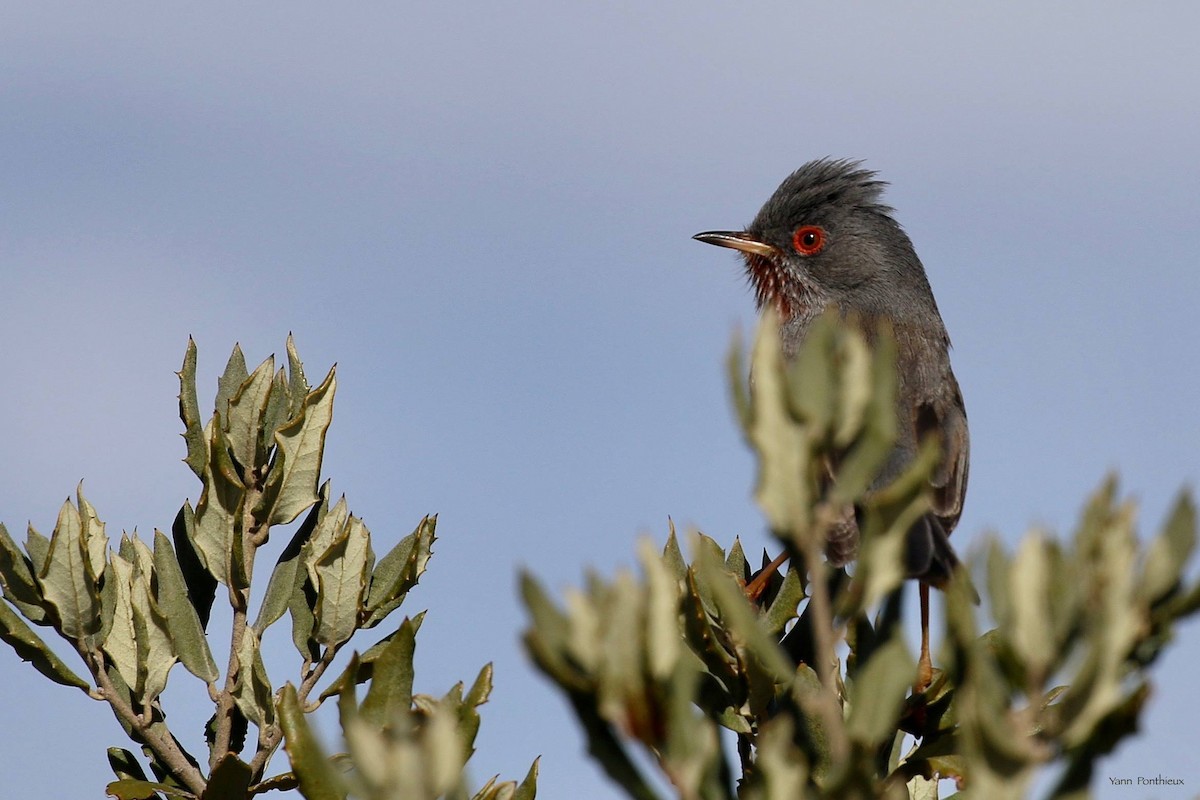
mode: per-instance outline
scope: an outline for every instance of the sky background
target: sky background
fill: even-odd
[[[733,332],[753,327],[754,306],[735,255],[691,241],[693,232],[743,226],[787,173],[818,156],[862,158],[892,184],[886,196],[922,256],[951,337],[972,427],[971,488],[954,542],[969,554],[994,530],[1011,544],[1031,525],[1067,533],[1087,496],[1111,469],[1140,508],[1142,533],[1157,529],[1178,490],[1200,478],[1196,333],[1200,240],[1200,6],[1190,3],[859,4],[778,2],[311,4],[94,5],[9,2],[0,15],[0,518],[21,541],[27,520],[49,535],[59,507],[81,478],[110,535],[165,528],[200,487],[182,459],[176,376],[190,334],[198,342],[202,410],[235,341],[253,366],[294,336],[314,386],[335,361],[340,381],[324,470],[385,551],[427,512],[440,513],[434,560],[404,611],[431,609],[418,640],[417,690],[439,695],[494,660],[496,689],[484,711],[473,776],[519,778],[541,754],[541,797],[619,797],[588,759],[565,702],[522,655],[515,574],[525,566],[558,594],[591,567],[606,575],[633,562],[638,535],[665,539],[668,518],[756,552],[767,542],[750,494],[755,469],[733,421],[722,365]],[[49,682],[1,648],[3,797],[99,797],[110,778],[104,748],[127,743],[106,706]],[[1194,796],[1200,783],[1195,747],[1200,626],[1191,623],[1158,666],[1143,733],[1099,766],[1097,797],[1134,797],[1107,779],[1161,774],[1188,782],[1155,797]],[[199,683],[177,667],[165,696],[172,723],[195,752],[210,706]],[[274,680],[294,679],[297,663],[284,622],[265,641]]]

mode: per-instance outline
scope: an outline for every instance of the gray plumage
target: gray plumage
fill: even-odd
[[[960,518],[968,478],[969,438],[964,403],[950,364],[948,337],[922,265],[911,242],[881,198],[886,184],[856,161],[820,160],[809,163],[787,177],[744,231],[716,231],[698,234],[695,239],[740,250],[760,308],[773,304],[782,319],[781,336],[784,355],[794,357],[814,321],[828,308],[835,306],[844,317],[860,319],[869,334],[879,320],[887,320],[897,339],[897,442],[874,486],[888,485],[909,465],[926,435],[938,435],[943,458],[931,481],[934,508],[909,531],[906,557],[909,575],[940,587],[959,563],[947,539]],[[858,524],[850,508],[842,524],[835,526],[827,545],[827,556],[836,566],[853,559],[858,551]]]

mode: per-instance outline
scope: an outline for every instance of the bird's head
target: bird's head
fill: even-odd
[[[820,160],[809,163],[787,177],[744,231],[712,231],[696,234],[696,240],[741,251],[759,306],[773,305],[785,321],[797,316],[815,316],[831,305],[860,314],[893,316],[910,306],[914,311],[933,300],[925,275],[909,239],[879,199],[886,184],[856,161]]]

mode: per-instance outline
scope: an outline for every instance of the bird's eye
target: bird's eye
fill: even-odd
[[[814,225],[805,225],[798,228],[793,235],[793,246],[798,253],[803,256],[809,256],[816,255],[824,248],[826,237],[824,229]]]

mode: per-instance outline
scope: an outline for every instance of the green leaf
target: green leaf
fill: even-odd
[[[339,677],[320,693],[319,699],[324,700],[329,697],[340,694],[348,683],[357,685],[373,680],[375,664],[383,653],[400,633],[400,628],[379,640],[349,664]],[[425,611],[415,615],[410,621],[407,617],[401,627],[406,623],[411,623],[414,637],[419,630],[425,616]]]
[[[754,343],[752,361],[755,386],[751,395],[752,423],[745,434],[759,455],[759,468],[755,496],[772,530],[791,537],[806,536],[812,527],[813,489],[811,475],[811,448],[808,428],[794,422],[788,400],[787,381],[779,339],[777,314],[769,310],[764,316]],[[824,415],[812,393],[805,396],[811,402],[801,410],[809,419]],[[793,373],[808,387],[807,356],[801,356]]]
[[[145,781],[147,777],[141,765],[130,751],[120,748],[111,747],[107,751],[108,761],[118,780],[129,779]]]
[[[187,596],[195,611],[203,631],[207,626],[218,582],[205,567],[194,545],[196,539],[195,516],[190,503],[185,501],[172,524],[172,536],[178,561],[187,589]]]
[[[521,783],[510,800],[535,800],[536,796],[536,786],[539,769],[540,757],[533,761],[529,770]]]
[[[38,532],[30,523],[27,527],[27,539],[25,548],[30,560],[35,575],[41,575],[44,570],[49,551],[50,540]]]
[[[223,432],[219,416],[215,416],[207,431],[211,438],[210,461],[205,470],[203,478],[205,485],[196,509],[194,546],[208,571],[221,583],[230,585],[234,540],[243,534],[241,508],[245,499],[245,487],[238,478],[228,455],[228,445]]]
[[[76,687],[88,693],[90,685],[74,673],[9,607],[5,602],[0,601],[0,639],[8,643],[23,661],[31,662],[38,671],[53,681],[62,685]]]
[[[139,657],[131,596],[132,592],[133,566],[118,554],[111,554],[106,580],[113,583],[116,599],[114,607],[112,624],[107,636],[101,644],[104,650],[127,686],[137,688],[139,683],[138,661]]]
[[[383,728],[401,711],[406,711],[412,707],[413,663],[415,644],[416,626],[407,618],[401,625],[395,636],[374,661],[372,678],[366,695],[360,707],[361,719],[378,728]]]
[[[88,544],[83,538],[82,523],[78,509],[67,500],[61,508],[56,526],[51,538],[46,560],[39,577],[42,590],[47,602],[55,609],[58,622],[56,628],[68,639],[79,639],[99,629],[99,594],[96,584],[96,577],[92,569]]]
[[[218,381],[218,390],[216,395],[215,406],[216,415],[223,419],[228,419],[228,403],[249,375],[246,365],[245,358],[239,344],[235,344],[225,369]]]
[[[253,626],[260,636],[265,630],[285,613],[293,596],[301,589],[306,573],[301,567],[304,549],[322,520],[326,518],[328,510],[329,482],[327,481],[320,489],[321,502],[312,507],[281,554],[271,575],[256,619]]]
[[[1156,602],[1179,585],[1184,567],[1188,562],[1196,545],[1197,533],[1197,515],[1195,506],[1190,496],[1186,492],[1179,495],[1161,534],[1151,541],[1146,557],[1138,593],[1150,603]]]
[[[272,381],[266,406],[263,412],[260,441],[264,449],[264,453],[274,446],[274,436],[279,427],[288,421],[289,417],[291,399],[289,395],[289,387],[284,368],[280,368],[276,373]]]
[[[783,581],[763,620],[764,627],[768,635],[777,639],[783,636],[787,623],[798,616],[798,605],[805,597],[805,588],[800,578],[800,572],[796,569],[790,569],[784,577]]]
[[[140,705],[148,708],[166,686],[168,675],[177,658],[168,628],[168,623],[152,596],[151,573],[147,568],[135,568],[130,588],[133,624],[137,646],[138,672],[141,679],[136,691]],[[146,550],[145,544],[138,540],[134,544],[141,550]],[[148,562],[151,557],[147,551],[143,563]]]
[[[186,583],[178,561],[166,536],[156,530],[154,542],[154,565],[157,578],[157,603],[165,618],[175,651],[186,668],[203,681],[210,683],[218,679],[219,674],[195,609],[188,598]]]
[[[288,393],[291,399],[291,405],[287,416],[291,418],[296,416],[303,408],[305,399],[310,392],[310,387],[306,379],[302,363],[297,352],[292,334],[288,334],[286,345],[286,349],[288,361],[289,379],[289,389]]]
[[[262,362],[251,375],[246,378],[229,400],[227,423],[228,441],[234,457],[245,471],[255,470],[265,465],[268,442],[263,442],[262,427],[271,390],[274,373],[274,357],[270,356]]]
[[[239,665],[233,693],[237,706],[248,720],[263,728],[275,722],[275,710],[273,694],[261,655],[258,640],[252,629],[246,629],[238,648],[238,659]]]
[[[295,417],[275,432],[276,456],[269,474],[262,501],[255,511],[256,518],[267,520],[270,525],[288,524],[319,499],[317,494],[326,434],[332,418],[333,404],[336,387],[335,369],[331,369],[324,382],[304,398],[302,409]]]
[[[100,521],[94,508],[85,498],[82,491],[82,481],[77,488],[77,503],[80,514],[81,530],[81,542],[84,549],[92,581],[96,583],[102,575],[105,567],[108,539],[105,533],[105,524]]]
[[[201,796],[201,800],[232,800],[246,797],[252,778],[252,770],[249,764],[242,761],[233,753],[228,753],[219,760],[209,776],[206,788]]]
[[[901,636],[894,636],[876,649],[859,671],[854,681],[846,732],[850,737],[869,747],[873,747],[894,737],[906,694],[916,676],[916,663]]]
[[[286,751],[293,770],[299,782],[300,790],[306,800],[341,800],[347,795],[341,778],[333,768],[307,723],[299,703],[295,687],[289,682],[283,688],[279,703],[279,721],[284,734]]]
[[[401,605],[407,593],[414,587],[425,570],[432,552],[431,548],[436,539],[435,533],[437,517],[427,515],[419,523],[413,533],[403,539],[378,562],[371,577],[370,586],[366,600],[367,615],[362,627],[367,628],[375,626]]]
[[[46,624],[46,615],[42,606],[43,600],[39,586],[35,578],[31,560],[25,556],[2,523],[0,523],[0,585],[3,589],[4,596],[28,619],[35,624]]]
[[[1049,613],[1051,584],[1057,579],[1051,569],[1050,547],[1039,534],[1026,536],[1019,546],[1009,573],[1013,614],[1011,628],[1006,631],[1016,653],[1023,663],[1034,686],[1041,686],[1057,653],[1056,643]]]
[[[180,380],[179,409],[180,417],[185,427],[184,435],[187,451],[185,462],[199,478],[203,479],[205,466],[208,461],[208,446],[201,421],[196,386],[196,368],[197,352],[194,340],[190,336],[182,368],[177,374]]]
[[[315,565],[318,576],[318,602],[316,612],[317,625],[314,639],[325,646],[335,646],[349,639],[358,627],[360,612],[372,559],[369,533],[359,518],[350,515],[343,531]]]
[[[105,788],[106,794],[122,800],[151,800],[157,797],[157,793],[161,793],[173,798],[182,798],[186,800],[194,800],[195,795],[167,784],[133,779],[123,779],[107,784]]]

